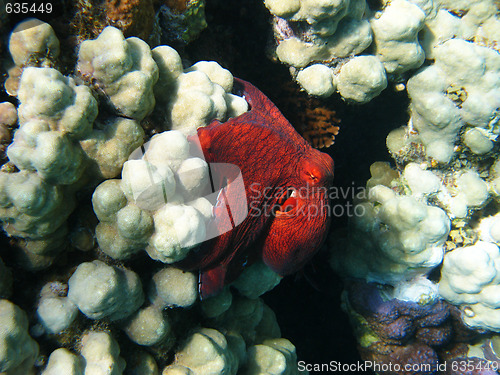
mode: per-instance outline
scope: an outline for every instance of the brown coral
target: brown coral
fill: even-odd
[[[340,120],[335,116],[336,112],[331,109],[320,100],[309,96],[303,92],[302,93],[294,83],[286,85],[285,89],[287,92],[285,101],[282,105],[287,118],[302,136],[315,148],[329,148],[334,142],[335,137],[339,132],[339,126]]]
[[[331,111],[324,107],[317,107],[313,108],[306,108],[303,115],[304,121],[299,131],[306,140],[315,148],[329,148],[334,142],[335,137],[339,131],[339,127],[335,125],[341,122],[335,116],[335,111]]]
[[[0,103],[0,164],[4,164],[6,160],[6,150],[8,146],[12,140],[13,129],[17,123],[17,111],[15,107],[12,103],[8,102]]]
[[[108,23],[108,24],[121,29],[125,37],[132,36],[136,36],[147,41],[152,33],[155,17],[155,13],[153,5],[153,0],[105,0],[104,7]]]
[[[119,28],[123,33],[125,37],[135,36],[147,41],[151,39],[155,20],[155,12],[153,4],[153,0],[106,0],[102,1],[82,0],[77,0],[74,5],[76,10],[72,23],[77,35],[79,41],[90,39],[95,39],[104,28],[109,25]]]
[[[180,14],[186,11],[189,5],[189,3],[193,0],[165,0],[165,4],[170,10],[176,14]]]

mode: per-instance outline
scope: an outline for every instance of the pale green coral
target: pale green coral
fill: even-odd
[[[221,333],[215,329],[205,328],[200,328],[189,337],[184,345],[177,354],[173,366],[180,366],[188,369],[194,375],[212,375],[227,374],[236,375],[239,363],[243,358],[239,357],[237,349],[240,345],[244,347],[241,337],[238,338],[240,344],[234,345],[229,345],[228,339]],[[234,339],[239,336],[233,336]]]
[[[76,305],[88,318],[95,319],[99,319],[106,317],[112,320],[119,320],[127,317],[141,306],[144,300],[144,296],[141,283],[137,274],[132,271],[115,267],[109,266],[100,261],[96,260],[92,262],[81,263],[68,281],[68,299]]]
[[[330,71],[337,78],[343,66],[362,53],[376,59],[383,64],[383,69],[377,68],[377,73],[388,79],[400,83],[405,81],[409,72],[421,66],[426,58],[430,60],[437,58],[437,49],[448,40],[463,40],[472,41],[478,45],[498,50],[500,35],[498,31],[500,23],[494,0],[481,0],[470,3],[441,1],[394,0],[384,1],[378,6],[366,1],[322,0],[265,0],[264,4],[274,16],[273,26],[276,43],[275,53],[278,60],[290,66],[293,78],[310,94],[324,97],[333,94],[334,89],[324,90],[322,81],[306,81],[302,73],[312,66],[320,64]],[[356,87],[353,83],[352,92],[347,95],[338,87],[339,94],[348,100],[364,103],[376,96],[384,89],[383,85],[367,98],[363,96],[363,85],[360,86],[360,93],[356,93]],[[362,76],[368,76],[372,71],[371,65],[365,65],[360,68]],[[470,63],[460,63],[464,68]]]
[[[50,25],[37,19],[29,19],[24,22],[19,24],[12,32],[9,42],[9,51],[14,61],[17,66],[23,66],[32,59],[39,59],[43,61],[48,58],[53,59],[58,57],[60,48],[59,41]]]
[[[126,365],[125,360],[119,356],[120,352],[119,346],[115,339],[108,333],[104,332],[91,331],[84,334],[81,340],[81,345],[80,352],[86,363],[85,369],[85,373],[108,375],[121,375]]]
[[[49,357],[47,366],[41,375],[59,375],[63,374],[72,375],[83,375],[85,368],[85,363],[82,357],[80,357],[72,353],[68,350],[64,348],[59,348],[52,352]]]
[[[77,68],[84,78],[95,81],[98,87],[106,93],[117,110],[123,114],[140,121],[153,110],[155,103],[153,92],[153,86],[158,79],[158,69],[151,55],[151,51],[145,42],[135,37],[125,39],[118,29],[111,27],[106,27],[96,40],[83,41],[80,47]]]
[[[287,339],[269,339],[260,344],[249,347],[247,363],[243,373],[246,375],[258,375],[262,374],[277,375],[298,375],[299,371],[296,365],[297,357],[295,350],[295,346]]]
[[[332,251],[331,266],[342,275],[360,278],[385,284],[396,285],[400,282],[428,272],[441,263],[444,253],[444,243],[448,236],[451,224],[446,212],[429,204],[422,198],[423,188],[429,194],[437,191],[440,186],[432,175],[426,179],[435,185],[431,189],[427,184],[425,189],[416,184],[425,181],[425,171],[418,169],[416,178],[412,173],[413,169],[409,168],[405,173],[413,188],[407,195],[400,195],[387,186],[377,185],[370,188],[367,199],[358,203],[355,208],[357,215],[350,219],[350,232],[347,243],[337,241],[333,233],[330,238]],[[386,176],[385,168],[372,168],[373,180],[382,180],[376,173],[381,173]],[[345,251],[344,246],[348,246],[349,251]]]
[[[500,79],[500,58],[497,52],[459,39],[452,39],[434,48],[436,59],[435,64],[422,70],[408,81],[408,89],[409,95],[412,100],[411,109],[411,127],[419,133],[413,138],[421,142],[425,147],[426,154],[440,162],[448,162],[454,155],[454,145],[458,138],[458,133],[463,126],[468,125],[478,129],[474,136],[467,132],[464,141],[472,151],[481,155],[487,153],[491,148],[489,144],[490,140],[495,140],[497,136],[495,128],[498,120],[497,109],[500,104],[498,97],[498,88],[495,83]],[[450,87],[460,88],[466,93],[459,103],[448,95]]]
[[[28,318],[25,312],[8,300],[0,299],[0,323],[2,328],[0,331],[0,372],[14,375],[29,374],[33,372],[33,366],[38,355],[38,345],[30,336],[28,332]]]
[[[499,284],[497,275],[500,270],[498,263],[500,253],[497,245],[479,240],[475,245],[458,248],[447,254],[444,260],[439,287],[439,294],[449,302],[460,307],[463,312],[462,319],[469,327],[486,329],[499,332],[500,328],[499,320],[500,314],[500,299],[498,295]]]

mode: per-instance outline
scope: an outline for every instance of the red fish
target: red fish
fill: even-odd
[[[222,123],[216,120],[206,127],[198,129],[197,140],[205,159],[212,167],[211,173],[214,179],[226,178],[227,186],[219,195],[214,210],[215,219],[212,224],[222,233],[225,227],[234,228],[205,242],[198,251],[192,253],[179,264],[183,269],[200,269],[200,297],[205,298],[218,293],[224,286],[235,280],[246,266],[261,258],[265,264],[280,275],[287,275],[300,269],[318,249],[324,240],[329,226],[328,208],[329,204],[328,191],[333,179],[333,161],[330,156],[311,147],[295,130],[278,109],[264,94],[251,84],[235,78],[235,88],[237,93],[244,96],[250,107],[248,112]],[[236,188],[231,183],[239,171],[216,171],[219,163],[233,164],[240,168],[245,190]],[[220,213],[227,209],[229,213],[224,219]]]

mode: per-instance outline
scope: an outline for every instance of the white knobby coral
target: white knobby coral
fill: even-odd
[[[289,340],[281,338],[276,339],[269,339],[264,341],[260,344],[255,345],[249,348],[247,354],[248,358],[243,374],[248,375],[267,374],[296,375],[300,374],[297,365],[297,357],[295,347]]]
[[[102,251],[115,258],[123,259],[146,247],[149,255],[153,258],[166,263],[172,263],[183,259],[191,248],[206,240],[206,223],[212,216],[212,206],[204,196],[209,183],[207,163],[203,160],[189,155],[189,144],[185,136],[180,131],[169,131],[154,136],[139,154],[132,154],[132,159],[125,163],[122,173],[122,180],[109,180],[98,186],[93,195],[94,210],[100,221],[96,231],[97,238]]]
[[[135,37],[125,39],[121,31],[108,25],[101,33],[97,39],[84,41],[80,46],[77,68],[84,78],[88,80],[95,80],[96,85],[105,92],[116,109],[124,115],[140,121],[152,111],[155,105],[155,99],[153,93],[153,87],[158,79],[158,67],[153,59],[147,43]]]
[[[17,95],[19,83],[19,79],[25,67],[30,66],[39,66],[48,67],[53,66],[60,52],[60,45],[53,29],[49,24],[37,19],[30,18],[21,22],[15,27],[10,35],[8,48],[15,65],[8,70],[8,77],[5,83],[5,89],[8,94],[13,96]]]
[[[44,241],[46,244],[34,244],[33,252],[39,255],[47,255],[55,251],[60,242],[60,237],[66,233],[65,222],[74,207],[74,199],[61,187],[48,184],[37,174],[26,171],[15,173],[0,172],[0,219],[3,223],[4,230],[11,236],[17,236],[34,241]]]
[[[48,282],[42,289],[40,293],[40,299],[37,310],[38,319],[48,333],[58,333],[70,327],[70,326],[78,315],[78,309],[76,305],[66,297],[67,285],[59,282]]]
[[[17,66],[23,66],[31,59],[39,59],[43,60],[48,58],[51,59],[57,58],[59,54],[59,41],[56,36],[53,29],[49,24],[36,19],[29,19],[18,24],[13,30],[9,40],[9,51],[14,61]]]
[[[418,133],[418,139],[425,147],[426,154],[440,162],[448,162],[455,153],[454,145],[458,138],[460,129],[466,125],[475,131],[468,131],[464,133],[464,142],[474,153],[483,154],[491,150],[490,140],[495,140],[497,135],[494,129],[498,119],[497,109],[500,105],[499,89],[497,83],[500,79],[500,55],[496,52],[485,47],[481,47],[459,39],[451,39],[434,48],[435,62],[432,66],[426,67],[408,81],[408,92],[411,99],[411,125]]]
[[[47,68],[30,68],[24,70],[21,78],[18,96],[20,103],[18,110],[20,129],[16,132],[13,143],[8,147],[7,154],[10,160],[21,170],[34,170],[44,179],[54,184],[72,184],[82,175],[84,169],[82,165],[84,155],[79,144],[75,141],[88,135],[92,129],[92,124],[97,114],[97,103],[86,86],[76,86],[72,79],[65,77],[55,69]]]
[[[159,306],[152,305],[140,309],[128,319],[124,327],[125,332],[132,341],[140,345],[149,346],[158,344],[166,340],[170,335],[170,339],[174,340],[170,322],[166,313]]]
[[[94,375],[121,375],[125,368],[126,364],[123,358],[119,356],[120,354],[120,349],[118,344],[112,336],[108,332],[90,331],[82,335],[80,352],[85,360],[85,374]]]
[[[48,359],[47,367],[42,371],[41,375],[85,375],[85,362],[82,357],[72,353],[68,350],[64,348],[60,348],[53,351],[50,355]]]
[[[120,320],[129,316],[141,306],[144,300],[144,296],[141,283],[138,276],[135,272],[125,269],[109,266],[98,260],[93,261],[80,264],[69,280],[68,299],[78,307],[81,312],[91,319],[100,319],[106,317],[112,320]]]
[[[298,83],[310,94],[320,97],[328,97],[335,92],[336,86],[336,79],[333,73],[333,71],[326,66],[321,64],[313,64],[302,70],[298,73],[296,78]]]
[[[370,188],[368,201],[359,204],[356,212],[363,212],[358,216],[353,217],[350,223],[350,231],[347,251],[343,246],[338,244],[334,235],[331,236],[331,246],[339,251],[333,251],[331,261],[332,267],[342,275],[360,278],[381,283],[395,285],[401,281],[410,279],[418,275],[425,274],[441,263],[444,253],[443,245],[450,230],[450,220],[442,209],[428,205],[411,196],[402,196],[398,195],[388,187],[380,185]]]
[[[119,117],[108,119],[105,123],[96,122],[93,130],[87,138],[80,140],[80,145],[87,156],[90,160],[91,165],[94,169],[89,173],[95,173],[98,177],[107,178],[113,178],[119,175],[122,169],[123,165],[127,160],[132,152],[143,144],[145,136],[142,128],[137,121]]]
[[[168,109],[168,117],[171,129],[180,131],[187,135],[195,134],[198,127],[205,126],[215,119],[224,121],[229,117],[234,117],[246,111],[248,106],[245,100],[241,97],[231,94],[233,86],[233,77],[230,72],[214,62],[201,61],[195,64],[176,77],[175,89],[169,92],[167,105]],[[156,55],[158,59],[163,57]]]
[[[424,62],[425,56],[424,52],[417,39],[418,35],[424,24],[425,14],[417,5],[405,0],[394,0],[389,2],[384,10],[379,17],[375,16],[370,21],[374,37],[375,54],[383,63],[388,73],[401,73],[418,67]]]
[[[0,326],[2,327],[0,331],[0,372],[8,374],[28,374],[32,372],[35,361],[38,355],[38,345],[30,336],[28,332],[28,318],[25,312],[8,300],[0,299]]]
[[[0,172],[1,207],[0,214],[4,229],[10,235],[28,240],[21,246],[25,253],[24,266],[30,268],[41,268],[49,265],[56,253],[61,251],[66,231],[65,222],[74,207],[73,190],[59,185],[71,185],[77,182],[85,171],[86,159],[77,140],[90,134],[92,129],[92,124],[97,115],[97,103],[87,86],[76,86],[73,80],[50,68],[38,68],[30,67],[24,69],[21,79],[18,96],[20,103],[18,110],[20,128],[16,132],[13,141],[6,151],[11,162],[21,171],[13,173]]]
[[[189,374],[198,375],[217,375],[221,374],[236,375],[240,359],[237,350],[238,346],[230,344],[224,335],[215,329],[205,328],[198,328],[187,340],[180,351],[176,355],[176,359],[172,367],[183,367],[190,370]]]
[[[434,171],[422,169],[422,166],[416,163],[409,163],[405,168],[402,175],[402,182],[406,183],[410,191],[411,195],[428,202],[430,197],[441,206],[447,213],[450,218],[465,218],[482,207],[487,203],[489,198],[488,185],[479,175],[476,171],[465,168],[457,171]]]
[[[499,280],[500,270],[500,251],[497,245],[479,240],[476,244],[455,249],[445,255],[439,285],[439,294],[450,303],[461,307],[463,313],[462,318],[467,325],[474,328],[481,328],[500,332],[500,296],[499,292],[500,286]]]
[[[500,213],[496,213],[495,215],[484,217],[481,219],[476,229],[479,235],[480,239],[486,242],[491,242],[500,245]]]
[[[60,131],[74,139],[79,139],[89,134],[92,128],[92,124],[97,115],[97,103],[88,87],[83,85],[77,86],[73,79],[64,76],[57,70],[50,68],[38,68],[30,67],[23,70],[18,96],[20,103],[18,111],[20,126],[32,120],[42,120],[48,122],[51,129]]]
[[[383,63],[384,69],[377,68],[377,73],[398,82],[406,78],[401,75],[421,66],[426,58],[430,60],[436,58],[438,48],[449,40],[460,38],[491,49],[496,49],[500,40],[499,26],[500,22],[494,1],[488,0],[465,2],[404,0],[383,1],[379,6],[365,1],[323,0],[264,0],[265,5],[274,16],[273,26],[276,43],[275,56],[282,62],[291,66],[291,74],[310,95],[327,96],[334,92],[328,83],[328,89],[323,88],[324,83],[318,79],[307,81],[304,77],[312,74],[301,74],[314,65],[321,65],[327,68],[320,72],[327,82],[325,71],[329,69],[337,77],[342,66],[361,53],[374,58]],[[361,103],[369,101],[380,93],[384,87],[380,86],[380,90],[376,91],[369,97],[363,98],[362,94],[346,96],[338,87],[341,97],[354,101],[361,96]],[[366,64],[358,69],[362,75],[368,76],[373,68]],[[487,142],[482,142],[482,151]],[[314,73],[320,73],[315,67]]]
[[[372,42],[372,31],[366,15],[367,7],[365,1],[346,1],[342,0],[320,1],[296,1],[266,0],[265,5],[275,17],[274,22],[274,29],[277,42],[276,55],[279,60],[293,67],[292,72],[298,71],[296,78],[300,85],[310,94],[325,97],[329,96],[335,92],[334,75],[338,75],[338,69],[334,69],[336,64],[362,52],[369,47]]]
[[[165,106],[167,125],[170,129],[179,130],[187,135],[195,133],[197,128],[206,125],[215,119],[223,121],[229,117],[235,117],[248,110],[248,104],[242,97],[232,94],[233,82],[233,76],[228,70],[224,69],[216,62],[200,61],[184,71],[179,54],[169,46],[158,46],[152,52],[159,69],[159,80],[155,88],[155,94],[158,102]]]
[[[387,86],[387,79],[383,64],[375,56],[357,56],[352,59],[342,66],[337,77],[337,86],[339,91],[343,98],[362,104],[368,102],[372,99],[380,94]]]
[[[77,77],[70,78],[51,68],[24,67],[19,93],[19,128],[9,150],[10,163],[0,172],[0,220],[8,234],[15,237],[26,253],[19,252],[34,269],[46,266],[69,244],[66,225],[75,225],[68,218],[82,192],[103,179],[121,176],[121,180],[107,180],[96,189],[93,199],[94,210],[100,221],[96,232],[102,250],[116,259],[123,259],[144,248],[155,258],[168,263],[178,261],[207,237],[205,226],[212,217],[212,204],[203,196],[214,193],[205,189],[209,184],[208,165],[201,157],[189,154],[195,140],[176,130],[159,134],[141,148],[125,163],[132,151],[142,145],[145,135],[139,122],[154,109],[153,89],[160,98],[166,121],[194,134],[197,126],[204,126],[214,119],[223,121],[249,109],[245,98],[231,94],[233,87],[233,75],[215,62],[200,62],[184,70],[178,53],[166,46],[158,47],[152,54],[145,43],[135,38],[124,39],[117,29],[106,28],[97,40],[84,42],[80,48]],[[167,351],[176,344],[169,316],[179,323],[187,322],[181,309],[164,311],[165,306],[186,308],[196,304],[198,282],[195,274],[171,267],[158,271],[153,278],[152,305],[143,307],[144,296],[139,275],[125,268],[96,260],[79,264],[66,284],[52,280],[42,288],[36,312],[40,323],[32,327],[35,334],[58,334],[58,338],[72,338],[86,320],[75,319],[79,309],[88,319],[106,321],[110,332],[90,331],[78,337],[79,355],[61,347],[51,354],[43,374],[118,375],[124,373],[125,361],[120,356],[120,349],[111,332],[120,327],[131,340],[127,345],[157,345]],[[258,299],[243,299],[232,304],[232,294],[226,287],[225,292],[204,304],[205,316],[192,309],[195,319],[211,319],[218,329],[200,329],[190,336],[173,364],[164,373],[183,371],[190,374],[237,374],[246,358],[246,347],[280,334],[273,312]],[[33,372],[39,346],[28,335],[28,320],[23,312],[9,302],[0,301],[0,372],[27,374]],[[13,56],[27,65],[56,66],[41,59],[54,57],[57,40],[48,25],[42,23],[41,34],[22,34],[30,38],[23,47],[12,35]],[[281,278],[269,270],[264,271],[257,266],[248,270],[238,283],[238,288],[247,295],[254,297],[275,285]],[[129,372],[158,374],[154,356],[134,353],[127,367]],[[14,126],[17,120],[17,112],[11,104],[0,111],[0,123]],[[108,99],[122,116],[112,116],[103,112],[97,121],[97,102],[101,105]],[[7,271],[0,259],[0,294],[8,294]],[[62,256],[59,270],[64,273],[50,277],[63,278],[67,273]],[[74,219],[84,222],[87,217],[79,212]],[[257,286],[253,283],[263,271],[265,276]],[[93,247],[90,240],[83,248],[88,251]],[[24,46],[28,49],[36,45],[32,52],[20,51]],[[102,327],[102,322],[94,321],[93,327]],[[331,70],[320,69],[331,77]],[[197,112],[200,103],[208,104]]]
[[[190,272],[183,271],[174,267],[167,267],[160,270],[153,275],[149,294],[149,298],[152,303],[162,309],[166,307],[188,307],[192,305],[196,302],[198,295],[198,279],[196,275]]]

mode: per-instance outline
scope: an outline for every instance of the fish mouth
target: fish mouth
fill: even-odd
[[[274,208],[274,212],[275,216],[280,216],[284,215],[291,216],[296,211],[298,203],[298,194],[296,189],[292,187],[288,187],[290,188],[285,189],[283,193],[279,196],[277,200]]]

